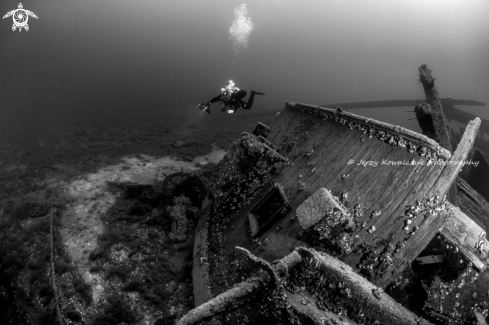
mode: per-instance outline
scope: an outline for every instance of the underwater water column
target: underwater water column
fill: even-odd
[[[231,35],[230,37],[233,41],[233,48],[237,54],[242,48],[246,49],[248,46],[248,39],[251,32],[253,28],[253,24],[251,18],[247,17],[248,12],[245,3],[234,9],[235,18],[231,27],[229,31]]]

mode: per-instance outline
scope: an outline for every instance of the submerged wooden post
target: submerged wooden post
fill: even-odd
[[[425,135],[430,138],[436,140],[436,133],[434,127],[433,118],[431,112],[431,108],[429,104],[424,103],[422,104],[416,105],[414,110],[419,124],[422,130],[423,135]]]
[[[434,140],[438,142],[442,147],[453,153],[453,150],[446,118],[443,111],[440,97],[434,82],[436,78],[432,78],[431,71],[425,63],[418,68],[420,81],[423,86],[427,103],[431,109],[431,116],[435,134]],[[448,200],[453,204],[457,206],[457,198],[456,187],[452,185],[447,195]]]
[[[449,134],[447,126],[447,120],[444,114],[439,94],[434,84],[435,78],[432,77],[431,72],[425,63],[419,67],[419,74],[420,80],[423,86],[427,103],[431,106],[431,109],[434,127],[436,134],[435,140],[444,148],[448,150],[453,154],[453,149],[451,145]]]

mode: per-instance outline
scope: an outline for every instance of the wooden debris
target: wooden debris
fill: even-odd
[[[315,299],[305,292],[297,293],[286,292],[287,298],[290,305],[289,313],[298,318],[301,322],[301,324],[322,325],[326,324],[343,325],[358,325],[358,323],[343,315],[341,316],[330,311],[318,309],[314,303]]]
[[[444,169],[434,186],[440,186],[444,187],[449,186],[454,182],[468,155],[471,150],[477,134],[481,121],[479,118],[476,118],[467,125],[466,129],[462,138],[456,150]]]
[[[436,134],[433,122],[433,118],[431,113],[431,109],[429,104],[423,103],[424,104],[420,104],[416,105],[414,111],[416,115],[416,118],[422,130],[423,134],[432,139],[436,139]]]
[[[425,63],[419,67],[419,76],[425,92],[426,101],[430,105],[431,109],[431,113],[433,121],[433,125],[435,132],[436,136],[435,140],[444,148],[452,152],[453,152],[448,131],[447,120],[443,112],[441,101],[439,94],[434,84],[435,78],[432,77],[431,72]]]
[[[254,131],[253,130],[253,135],[258,136],[262,136],[263,138],[267,138],[268,134],[269,134],[271,129],[266,125],[260,122],[258,122],[258,123]]]
[[[484,230],[458,208],[451,206],[452,214],[448,219],[440,234],[447,240],[460,250],[460,251],[472,264],[479,272],[483,271],[489,263],[489,242],[486,238]]]
[[[420,81],[423,86],[427,103],[429,105],[430,109],[434,134],[434,140],[440,144],[444,148],[453,153],[453,148],[451,142],[447,120],[444,114],[440,97],[434,83],[435,79],[431,76],[431,71],[425,63],[419,67],[419,73]],[[454,186],[449,191],[447,197],[452,204],[457,205],[457,198],[456,187]],[[419,123],[422,128],[424,127],[420,124],[425,124],[428,122],[424,121]],[[421,118],[421,112],[419,114]],[[416,113],[416,114],[418,118],[418,113]],[[428,118],[427,114],[425,118]]]
[[[344,263],[327,254],[303,247],[299,247],[289,255],[300,255],[289,260],[295,265],[287,265],[289,269],[300,266],[297,262],[299,259],[310,268],[314,268],[320,274],[324,277],[323,283],[335,283],[342,282],[342,287],[348,288],[349,298],[344,300],[347,308],[363,310],[365,314],[365,320],[375,320],[382,324],[410,325],[431,324],[427,321],[420,318],[405,308],[394,300],[388,295],[384,293],[382,289],[377,287],[353,271],[351,267]],[[318,288],[306,288],[305,291],[313,290]],[[316,299],[310,299],[310,303],[315,303]]]
[[[231,289],[221,294],[209,301],[190,311],[177,322],[176,325],[189,325],[198,324],[216,315],[234,310],[242,306],[246,302],[245,298],[253,294],[262,288],[264,284],[268,282],[269,279],[267,274],[263,274],[260,276],[252,277],[236,285]]]
[[[339,205],[328,190],[324,188],[321,188],[308,198],[297,208],[296,213],[300,224],[303,229],[307,229],[319,221],[326,216],[326,211],[332,209],[338,210],[341,215],[346,216],[347,214],[345,210]]]

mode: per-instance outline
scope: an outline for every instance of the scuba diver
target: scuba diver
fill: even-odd
[[[210,107],[213,103],[217,102],[221,102],[223,106],[220,112],[226,112],[232,114],[239,109],[250,109],[253,104],[253,100],[255,95],[264,95],[265,93],[255,91],[251,91],[251,94],[247,102],[244,102],[243,99],[247,94],[246,90],[241,90],[235,86],[234,82],[230,79],[228,86],[221,88],[221,94],[213,98],[206,104],[202,103],[197,106],[208,114],[210,114]]]

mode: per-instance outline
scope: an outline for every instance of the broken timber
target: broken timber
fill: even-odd
[[[430,105],[425,103],[421,104],[416,105],[414,110],[416,115],[416,117],[424,135],[436,141],[436,132],[434,127],[433,118],[431,112]]]
[[[325,253],[302,247],[298,247],[287,257],[274,263],[277,273],[282,275],[286,283],[290,282],[300,284],[302,293],[304,291],[312,297],[311,304],[319,307],[323,305],[322,301],[329,297],[339,306],[332,306],[344,310],[349,310],[364,323],[377,322],[381,324],[394,324],[398,325],[419,324],[431,324],[427,321],[420,318],[406,309],[379,288],[359,275],[348,265]]]
[[[486,232],[471,219],[456,207],[451,206],[452,215],[448,219],[440,234],[447,240],[457,247],[461,252],[472,264],[479,272],[483,271],[489,263],[489,242],[485,237]]]
[[[233,311],[241,306],[246,302],[246,298],[251,295],[260,290],[268,280],[268,275],[263,275],[250,278],[243,282],[236,285],[231,289],[206,302],[194,309],[190,311],[178,321],[176,325],[190,325],[197,324],[210,318],[221,314],[225,312]]]
[[[429,322],[416,316],[394,300],[380,289],[357,274],[347,265],[327,254],[300,247],[295,249],[292,253],[273,263],[273,273],[277,275],[283,285],[279,290],[284,290],[288,306],[286,311],[290,316],[308,324],[324,324],[328,321],[332,321],[336,324],[345,324],[355,325],[359,323],[350,319],[349,315],[341,316],[323,306],[328,299],[340,310],[347,310],[351,312],[353,317],[363,322],[372,322],[377,321],[383,324],[410,325],[429,324]],[[252,296],[271,281],[270,274],[262,273],[236,285],[226,292],[190,311],[178,321],[176,325],[194,325],[215,316],[225,315],[247,304]],[[302,289],[298,291],[292,289],[295,283],[301,283]],[[337,299],[338,291],[340,295]]]
[[[435,78],[432,77],[431,72],[425,63],[419,67],[419,73],[420,81],[423,86],[425,93],[427,103],[430,105],[432,114],[433,122],[434,129],[436,134],[436,141],[444,148],[453,153],[452,145],[451,144],[447,126],[447,120],[444,114],[439,94],[434,84]]]
[[[453,153],[453,149],[449,133],[449,127],[448,129],[447,119],[444,114],[439,94],[434,83],[435,79],[431,76],[431,71],[425,63],[419,67],[419,73],[420,81],[423,86],[428,107],[424,110],[429,110],[431,114],[426,114],[425,118],[431,116],[434,135],[434,139],[444,148]],[[447,198],[452,204],[457,205],[457,197],[456,188],[454,185],[449,191]],[[420,109],[416,108],[415,109],[417,117],[421,114]],[[423,129],[422,121],[420,125]]]
[[[440,232],[442,236],[460,249],[462,254],[466,257],[479,272],[485,269],[489,261],[487,254],[487,239],[485,239],[485,231],[459,209],[450,204],[450,210],[454,212],[449,217],[446,225]],[[420,72],[420,79],[423,84],[427,100],[437,109],[431,109],[429,104],[420,104],[415,107],[416,116],[424,134],[440,143],[441,145],[441,139],[449,139],[445,130],[448,132],[448,128],[437,90],[434,86],[434,80],[431,75],[431,71],[424,65],[419,68]],[[468,156],[472,159],[475,153],[478,161],[482,161],[482,169],[487,167],[487,162],[477,149],[473,149]],[[451,187],[451,191],[457,193],[457,183]],[[475,178],[475,172],[472,172],[472,183],[476,182],[480,184]],[[487,184],[481,184],[480,189],[487,187]],[[470,170],[464,173],[469,175]],[[461,166],[464,161],[460,160]]]

